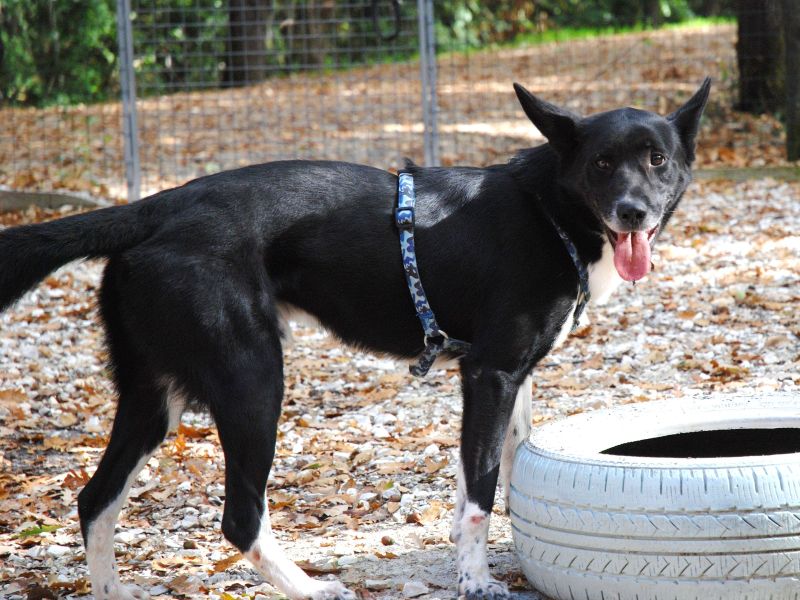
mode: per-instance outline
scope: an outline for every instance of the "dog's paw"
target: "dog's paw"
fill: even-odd
[[[506,584],[497,580],[490,578],[481,581],[468,579],[464,576],[459,586],[459,600],[510,600],[511,596]]]
[[[312,600],[356,600],[355,593],[346,588],[340,581],[324,581],[314,580],[315,585],[315,589],[311,591],[308,597]]]
[[[119,582],[101,585],[99,590],[93,590],[96,600],[150,600],[150,594],[141,588],[135,585],[125,585]]]

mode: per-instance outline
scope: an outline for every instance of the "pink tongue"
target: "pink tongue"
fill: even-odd
[[[645,232],[618,233],[614,256],[614,264],[620,276],[627,281],[635,281],[644,277],[650,271],[651,259],[650,246]]]

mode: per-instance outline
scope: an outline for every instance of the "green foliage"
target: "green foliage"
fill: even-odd
[[[61,527],[58,525],[40,525],[42,526],[37,526],[26,529],[17,534],[18,539],[24,539],[30,537],[38,536],[44,533],[49,533],[57,531]]]
[[[226,0],[150,0],[139,2],[143,10],[132,14],[135,55],[134,67],[136,72],[138,90],[150,93],[161,93],[176,89],[198,89],[216,87],[219,83],[218,69],[220,60],[224,56],[227,25]]]
[[[492,0],[481,2],[474,0],[445,0],[436,2],[437,20],[437,35],[444,45],[478,47],[489,44],[507,43],[532,34],[540,35],[566,28],[572,30],[609,30],[628,29],[639,26],[658,26],[662,24],[680,22],[698,15],[719,15],[731,0]]]
[[[0,102],[36,106],[100,101],[116,98],[119,93],[117,56],[115,0],[0,0]],[[436,0],[437,38],[443,48],[468,47],[590,35],[605,31],[680,22],[695,15],[731,15],[733,0]],[[297,70],[346,68],[354,65],[404,59],[416,54],[414,2],[404,3],[406,35],[390,44],[380,41],[372,16],[372,2],[343,3],[302,0],[261,0],[258,36],[264,39],[265,60],[258,77],[283,75]],[[136,75],[139,94],[159,94],[178,89],[216,88],[224,82],[232,53],[228,16],[232,0],[138,0],[139,12],[133,14]],[[379,2],[379,26],[385,34],[393,31],[394,21],[390,2]]]
[[[0,41],[3,51],[0,60],[0,101],[28,105],[68,104],[103,100],[117,95],[116,40],[115,2],[111,0],[0,0]]]

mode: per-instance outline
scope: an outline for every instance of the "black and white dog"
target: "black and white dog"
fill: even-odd
[[[118,512],[136,475],[189,404],[208,408],[216,423],[225,455],[226,499],[221,530],[267,580],[291,598],[354,598],[340,582],[313,580],[286,557],[272,536],[265,498],[283,392],[282,339],[287,332],[285,317],[297,311],[309,313],[346,344],[411,360],[423,352],[423,335],[406,284],[395,222],[398,176],[378,169],[339,162],[284,161],[252,166],[205,177],[132,204],[0,231],[0,311],[56,268],[79,257],[108,258],[99,299],[119,398],[110,441],[96,472],[79,495],[79,514],[94,595],[103,600],[146,598],[147,593],[119,581],[112,540]],[[533,96],[519,84],[514,87],[523,109],[550,143],[520,152],[509,163],[485,168],[408,168],[417,190],[416,247],[419,272],[443,331],[472,345],[460,360],[463,394],[460,473],[452,538],[456,545],[460,593],[471,599],[508,598],[506,586],[490,577],[486,555],[488,524],[498,477],[507,485],[513,453],[528,431],[530,419],[530,374],[536,363],[565,338],[573,321],[582,281],[595,301],[603,301],[622,280],[634,281],[648,274],[652,244],[674,211],[690,181],[698,123],[709,93],[708,79],[685,105],[667,117],[629,107],[582,118]]]

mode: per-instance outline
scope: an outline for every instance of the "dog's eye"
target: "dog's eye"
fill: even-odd
[[[651,165],[656,166],[660,166],[666,161],[666,157],[660,153],[655,152],[651,154],[650,162],[651,160]]]
[[[610,161],[602,158],[599,158],[594,161],[594,165],[598,170],[606,171],[610,170],[612,166]]]

